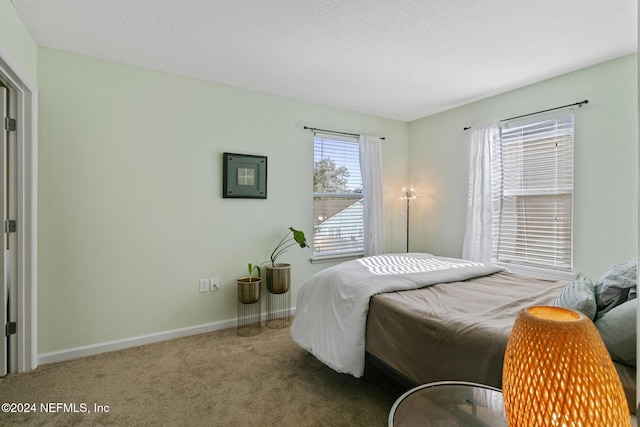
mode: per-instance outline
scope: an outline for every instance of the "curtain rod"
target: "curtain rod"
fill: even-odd
[[[360,137],[362,135],[352,133],[342,132],[329,130],[310,127],[304,126],[304,129],[313,131],[314,132],[318,131],[341,135],[344,135],[356,137]],[[385,140],[385,137],[380,137],[381,140]]]
[[[548,109],[535,112],[509,118],[500,120],[500,122],[503,122],[520,118],[552,111],[556,110],[570,107],[575,106],[581,107],[589,102],[586,98],[585,100],[578,102]],[[466,131],[471,128],[471,126],[462,128]]]

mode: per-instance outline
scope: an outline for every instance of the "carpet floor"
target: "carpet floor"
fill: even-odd
[[[30,373],[12,374],[0,379],[0,403],[10,403],[14,412],[0,412],[0,426],[302,426],[385,426],[393,403],[405,390],[374,370],[368,370],[362,379],[334,372],[291,342],[288,328],[280,329],[263,328],[260,334],[250,337],[239,337],[234,328],[40,366]]]

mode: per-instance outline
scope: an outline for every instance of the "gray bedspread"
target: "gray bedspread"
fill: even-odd
[[[518,312],[526,306],[539,305],[551,305],[568,282],[529,278],[505,272],[459,282],[445,283],[415,290],[385,293],[373,296],[370,302],[366,331],[366,351],[412,381],[418,384],[438,381],[455,380],[475,382],[501,388],[503,359],[510,332]],[[629,400],[635,402],[635,369],[626,365],[616,364]],[[635,404],[629,409],[635,412]]]

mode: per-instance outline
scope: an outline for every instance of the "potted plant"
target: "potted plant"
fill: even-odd
[[[270,257],[270,261],[266,267],[266,282],[268,291],[273,294],[282,294],[288,292],[290,285],[290,264],[286,263],[276,263],[277,258],[285,252],[291,247],[297,245],[303,248],[308,247],[304,233],[289,226],[288,231],[276,246]]]
[[[237,291],[239,303],[248,304],[252,304],[259,301],[261,293],[261,286],[262,280],[260,277],[261,272],[259,266],[248,262],[248,276],[237,279],[238,293]],[[257,270],[258,275],[254,278],[254,272]]]

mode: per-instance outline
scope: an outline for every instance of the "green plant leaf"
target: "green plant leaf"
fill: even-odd
[[[305,236],[303,232],[292,227],[287,228],[292,234],[293,237],[291,237],[288,231],[285,235],[276,246],[272,253],[270,258],[272,266],[275,266],[276,259],[290,247],[297,244],[302,248],[308,247]]]
[[[253,273],[256,269],[258,272],[258,278],[261,274],[261,271],[259,265],[253,265],[252,263],[248,263],[248,267],[249,277],[250,281],[253,281]]]
[[[288,229],[292,231],[294,240],[298,243],[298,245],[302,248],[308,247],[304,233],[303,231],[297,230],[292,227],[288,227],[290,228]]]

